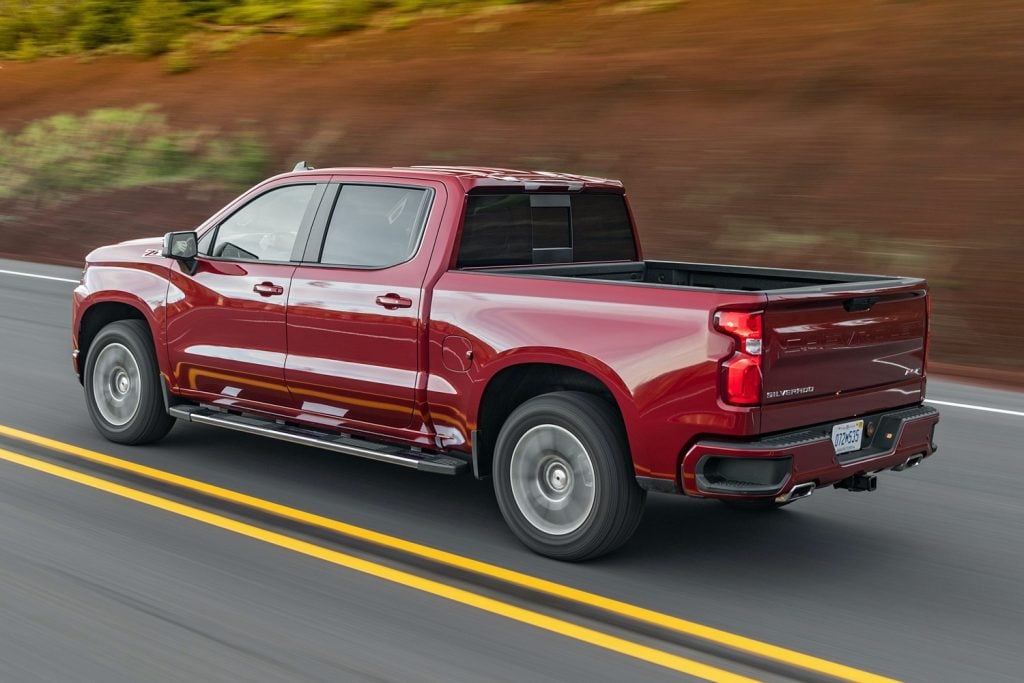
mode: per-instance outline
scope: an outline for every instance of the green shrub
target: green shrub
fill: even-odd
[[[164,60],[164,70],[170,74],[178,74],[187,72],[193,70],[196,66],[195,60],[191,52],[186,48],[179,48],[167,54]]]
[[[165,53],[170,49],[172,42],[182,34],[187,27],[185,20],[185,9],[181,3],[176,0],[143,0],[129,21],[133,46],[138,53],[148,56],[154,56]]]
[[[127,22],[132,13],[136,8],[139,0],[82,0],[80,11],[80,19],[74,32],[74,38],[81,48],[89,50],[110,44],[128,43],[131,37]]]
[[[32,61],[39,57],[41,53],[39,48],[35,41],[32,37],[25,37],[19,42],[14,54],[15,59],[23,61]]]
[[[16,20],[11,16],[0,15],[0,53],[7,53],[15,49],[18,44],[20,34]]]
[[[231,52],[238,46],[253,36],[256,29],[249,28],[226,32],[210,41],[206,46],[208,52],[213,55],[223,55]]]
[[[0,130],[0,199],[30,199],[50,201],[81,192],[198,180],[206,180],[224,185],[245,186],[264,176],[266,153],[262,142],[252,133],[223,134],[215,130],[175,131],[154,107],[145,105],[129,109],[97,109],[80,116],[63,114],[32,122],[16,134],[6,135]]]
[[[357,30],[365,27],[371,14],[386,3],[373,0],[303,0],[296,4],[295,18],[303,24],[303,32],[310,34],[325,34]]]
[[[245,0],[244,2],[230,6],[220,12],[218,16],[219,22],[223,24],[260,24],[291,16],[294,11],[295,3],[283,0]]]
[[[228,8],[238,4],[240,0],[180,0],[188,17],[205,18],[213,18]]]
[[[412,24],[412,19],[402,17],[438,11],[448,13],[532,0],[80,0],[0,0],[0,54],[23,59],[80,51],[133,50],[148,57],[175,51],[174,40],[196,29],[188,24],[198,21],[213,21],[228,25],[238,24],[256,27],[274,22],[282,22],[288,31],[299,34],[325,34],[356,30],[369,25],[377,11],[389,10],[393,16],[383,17],[387,28],[402,28]],[[180,54],[169,58],[167,68],[173,72],[184,71],[195,67],[191,55]]]

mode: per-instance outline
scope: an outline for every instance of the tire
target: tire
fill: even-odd
[[[99,432],[108,440],[124,444],[141,444],[157,441],[168,433],[176,420],[165,411],[152,339],[146,321],[132,319],[114,322],[101,329],[90,345],[85,365],[84,380],[86,403],[90,417]]]
[[[641,519],[646,493],[636,483],[626,438],[618,412],[596,395],[578,392],[557,392],[543,395],[527,401],[514,410],[500,430],[495,448],[492,472],[497,503],[510,529],[528,547],[535,552],[558,560],[580,561],[597,557],[618,548],[630,538]]]

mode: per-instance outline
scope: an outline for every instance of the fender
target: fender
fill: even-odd
[[[170,376],[170,366],[167,354],[165,329],[166,301],[169,283],[168,275],[169,261],[155,258],[152,264],[136,264],[109,266],[93,262],[86,268],[82,284],[75,288],[73,295],[73,344],[76,351],[80,348],[79,334],[85,314],[97,305],[115,303],[126,305],[138,311],[147,322],[154,342],[155,352],[160,372],[165,378]]]

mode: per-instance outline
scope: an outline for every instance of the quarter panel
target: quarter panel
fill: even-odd
[[[556,363],[587,371],[605,383],[615,397],[623,415],[638,476],[676,478],[677,461],[685,445],[700,433],[748,434],[757,433],[757,410],[723,405],[718,399],[718,361],[732,352],[732,341],[710,329],[710,313],[719,306],[758,303],[759,295],[685,291],[609,283],[452,271],[443,274],[434,290],[430,327],[430,376],[428,392],[432,416],[465,436],[477,427],[479,404],[488,381],[504,368],[521,363]],[[442,361],[444,338],[453,335],[468,339],[473,355],[471,367],[465,372],[447,370]]]

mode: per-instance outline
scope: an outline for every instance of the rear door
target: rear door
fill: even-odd
[[[421,322],[426,308],[422,288],[433,242],[422,239],[430,215],[432,224],[439,220],[445,197],[444,187],[439,183],[380,178],[360,178],[333,185],[325,198],[312,233],[305,260],[294,272],[288,306],[286,379],[295,400],[305,419],[336,427],[403,429],[412,424],[420,367]]]
[[[763,389],[765,406],[817,399],[870,389],[908,385],[905,404],[922,399],[912,385],[923,386],[927,330],[927,288],[922,280],[904,280],[888,285],[849,287],[822,287],[820,291],[794,290],[768,293],[764,321]]]
[[[222,404],[276,407],[293,405],[283,377],[287,346],[285,314],[292,277],[307,240],[313,216],[328,183],[311,178],[292,179],[261,188],[239,202],[200,241],[201,252],[194,274],[175,273],[168,295],[167,338],[174,382],[185,392],[202,392],[201,398]]]

